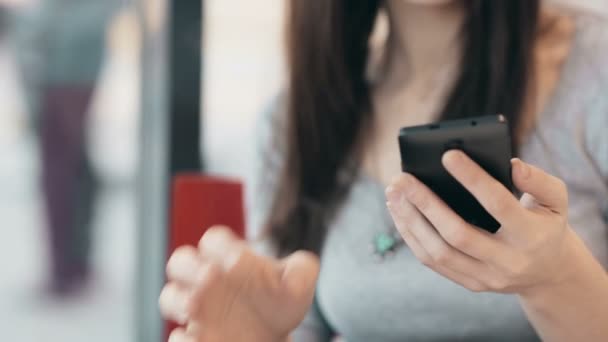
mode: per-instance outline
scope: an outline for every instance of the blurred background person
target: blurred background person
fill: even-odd
[[[26,92],[26,102],[39,137],[42,174],[41,181],[47,218],[51,257],[48,291],[51,295],[66,296],[74,294],[83,288],[90,276],[91,231],[94,203],[97,191],[97,181],[86,153],[85,138],[88,115],[105,54],[105,39],[108,22],[123,5],[123,0],[45,0],[14,18],[14,35]]]
[[[137,148],[139,105],[139,24],[135,8],[115,2],[116,7],[101,14],[108,1],[63,1],[63,12],[50,1],[34,0],[0,0],[0,4],[10,2],[7,8],[8,19],[4,37],[0,42],[0,153],[0,215],[3,223],[0,260],[3,277],[0,289],[2,331],[6,339],[20,341],[132,341],[134,314],[133,294],[135,249],[135,165],[137,161]],[[94,87],[94,93],[84,108],[82,121],[65,121],[78,127],[81,140],[64,138],[67,148],[59,148],[54,163],[65,163],[64,153],[73,153],[73,144],[81,144],[81,158],[88,154],[87,164],[93,167],[95,178],[95,201],[89,205],[96,215],[87,220],[92,245],[81,249],[85,255],[69,252],[72,257],[85,258],[89,281],[74,281],[71,289],[59,293],[51,280],[54,272],[51,268],[54,244],[49,243],[48,198],[44,193],[41,175],[51,169],[41,161],[45,152],[39,138],[44,126],[50,123],[42,121],[49,111],[43,103],[47,89],[72,84]],[[84,76],[67,76],[61,80],[57,68],[71,63],[70,73],[86,64],[92,69]],[[72,194],[65,193],[58,196],[57,201],[75,201]],[[77,51],[58,53],[58,44]],[[72,238],[63,246],[81,243]],[[81,177],[82,171],[72,173],[74,177]],[[98,15],[104,17],[93,23]],[[82,8],[88,2],[89,10]],[[87,29],[88,24],[97,28]]]

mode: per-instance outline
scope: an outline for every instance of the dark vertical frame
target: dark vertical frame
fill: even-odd
[[[171,174],[187,171],[198,171],[202,170],[201,155],[201,112],[201,101],[202,59],[201,52],[202,48],[203,10],[203,0],[180,0],[169,2],[171,7],[170,34],[170,111],[171,117],[170,162]]]

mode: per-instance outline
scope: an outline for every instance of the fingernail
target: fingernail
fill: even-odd
[[[444,155],[444,156],[443,160],[444,164],[452,164],[457,163],[462,160],[463,155],[461,151],[457,150],[448,150]]]
[[[530,175],[530,167],[525,163],[521,160],[517,158],[516,158],[512,161],[515,165],[515,170],[517,173],[518,178],[523,179],[527,179]]]

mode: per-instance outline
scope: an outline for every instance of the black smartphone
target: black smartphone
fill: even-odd
[[[513,192],[511,170],[512,146],[508,123],[505,117],[501,115],[454,120],[413,127],[407,127],[400,130],[399,141],[402,164],[402,170],[415,176],[424,183],[441,198],[457,213],[468,222],[492,233],[498,232],[501,224],[495,220],[467,190],[450,175],[444,167],[441,160],[444,153],[449,150],[460,150],[464,152],[492,176]]]

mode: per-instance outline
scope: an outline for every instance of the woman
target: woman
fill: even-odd
[[[291,1],[288,35],[290,81],[286,98],[262,126],[263,180],[253,193],[252,225],[264,227],[266,240],[282,261],[258,254],[223,228],[212,228],[202,239],[198,249],[183,247],[172,256],[167,267],[169,282],[161,295],[160,306],[166,317],[188,325],[173,332],[171,341],[327,341],[339,336],[348,341],[463,341],[608,340],[608,223],[608,136],[607,75],[601,61],[608,56],[608,41],[601,38],[602,23],[563,16],[532,0],[479,0],[295,1]],[[513,181],[523,195],[520,202],[462,153],[450,150],[443,158],[445,168],[473,194],[503,226],[495,236],[467,224],[413,176],[403,174],[390,181],[399,168],[399,155],[395,137],[399,127],[487,113],[503,113],[510,119],[517,155],[539,167],[513,159]],[[387,14],[389,36],[378,48],[370,41],[379,12]],[[395,223],[400,241],[389,244],[370,253],[366,247],[378,236],[391,237]]]

